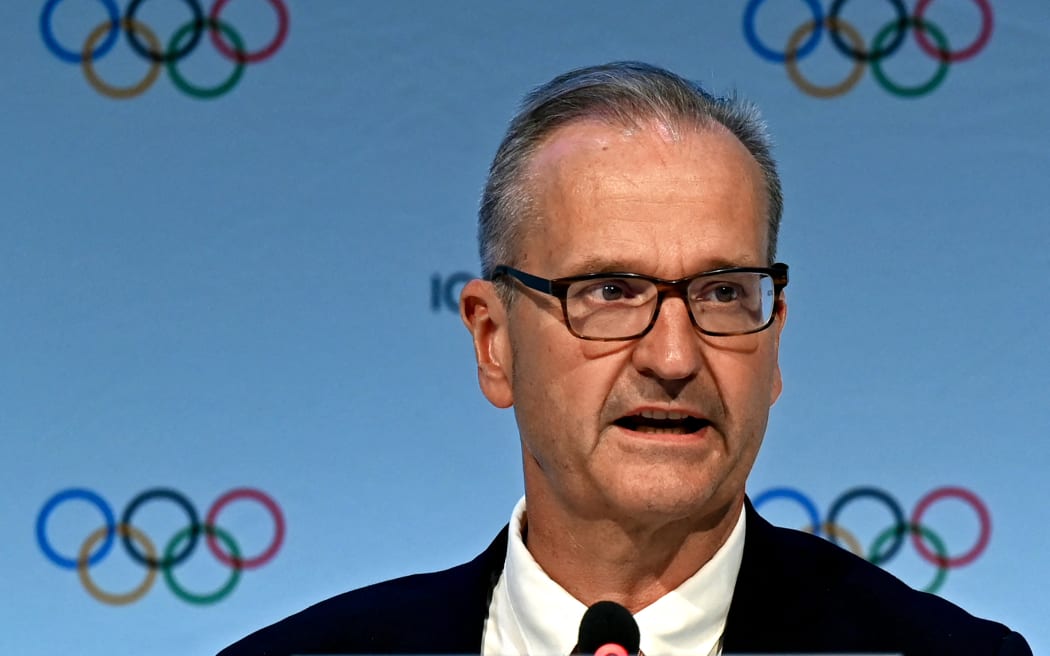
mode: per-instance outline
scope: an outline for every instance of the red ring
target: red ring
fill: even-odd
[[[227,492],[217,499],[207,514],[205,522],[206,526],[216,526],[215,521],[219,513],[226,504],[238,499],[252,499],[257,501],[269,510],[274,520],[275,528],[273,540],[269,547],[259,555],[252,558],[234,558],[225,553],[220,547],[215,535],[215,531],[207,531],[207,543],[210,550],[221,563],[234,568],[251,569],[263,565],[274,557],[282,544],[285,533],[285,522],[279,507],[273,499],[261,491],[250,488],[237,488]]]
[[[991,7],[988,0],[974,0],[982,14],[982,26],[981,31],[975,41],[964,49],[953,52],[941,52],[928,38],[924,29],[914,29],[919,46],[930,56],[941,61],[952,62],[963,61],[972,57],[985,47],[991,36],[993,25],[993,16]],[[914,13],[916,25],[923,25],[924,11],[933,0],[919,0]]]
[[[211,39],[216,48],[227,58],[238,63],[256,63],[264,60],[274,55],[283,44],[287,36],[289,25],[289,14],[283,0],[268,0],[276,11],[278,18],[278,28],[276,36],[267,46],[255,52],[239,53],[226,43],[219,29],[211,29]],[[229,0],[216,0],[210,12],[211,25],[218,25],[219,15]]]
[[[959,556],[948,558],[943,558],[933,553],[922,540],[921,531],[912,531],[912,541],[917,550],[922,557],[933,565],[952,568],[966,565],[972,562],[986,549],[991,537],[991,519],[987,508],[981,500],[972,492],[964,488],[956,487],[943,487],[932,491],[920,500],[913,513],[911,521],[912,526],[921,526],[921,518],[924,512],[935,502],[943,498],[950,497],[958,498],[970,504],[978,515],[980,526],[980,533],[976,544],[967,552]]]

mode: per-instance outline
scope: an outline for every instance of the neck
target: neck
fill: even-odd
[[[574,597],[587,606],[601,600],[616,601],[634,614],[678,587],[707,563],[728,539],[743,509],[743,495],[709,514],[647,525],[635,522],[629,524],[609,519],[569,519],[542,503],[534,504],[532,498],[527,501],[527,547],[532,556],[548,575]]]

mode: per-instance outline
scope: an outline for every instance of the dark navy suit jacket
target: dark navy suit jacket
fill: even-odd
[[[818,537],[768,524],[746,503],[746,534],[743,558],[728,617],[723,644],[724,653],[901,653],[910,656],[982,655],[1031,656],[1031,650],[1021,636],[1001,624],[976,618],[939,597],[913,590],[885,571]],[[507,543],[507,528],[473,561],[444,571],[399,578],[336,596],[250,635],[221,652],[219,656],[286,656],[294,654],[479,654],[491,593],[503,569]]]

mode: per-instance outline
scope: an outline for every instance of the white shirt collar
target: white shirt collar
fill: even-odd
[[[490,603],[482,650],[483,656],[567,656],[575,645],[580,621],[586,607],[546,575],[529,553],[522,538],[522,522],[525,512],[525,501],[523,497],[515,506],[510,524],[507,559]],[[721,640],[743,554],[745,527],[744,512],[738,520],[725,543],[704,566],[678,587],[635,615],[641,634],[641,651],[650,656],[719,654]]]

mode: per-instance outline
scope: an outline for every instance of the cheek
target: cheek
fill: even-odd
[[[573,347],[551,354],[551,375],[545,379],[545,385],[558,396],[550,401],[558,407],[562,420],[580,430],[596,433],[604,416],[604,410],[611,394],[623,377],[624,369],[630,362],[629,349],[622,342],[598,342],[577,340]]]
[[[534,388],[535,395],[543,395],[555,399],[574,398],[589,402],[579,406],[581,414],[589,409],[594,410],[594,399],[603,400],[629,360],[630,342],[606,342],[583,340],[574,337],[565,330],[563,326],[558,326],[559,330],[534,333],[521,341],[522,349],[516,349],[515,367],[517,382]]]
[[[515,409],[522,436],[528,445],[541,441],[560,451],[580,449],[582,445],[596,440],[606,402],[628,359],[624,343],[584,341],[571,337],[554,339],[549,335],[533,335],[531,339],[522,339],[515,351],[514,380]],[[587,451],[591,446],[582,446]]]
[[[739,344],[742,348],[726,349],[712,349],[706,358],[711,376],[717,387],[728,415],[743,421],[754,421],[765,418],[769,408],[779,392],[780,381],[774,348],[771,344],[757,341],[753,345]]]

